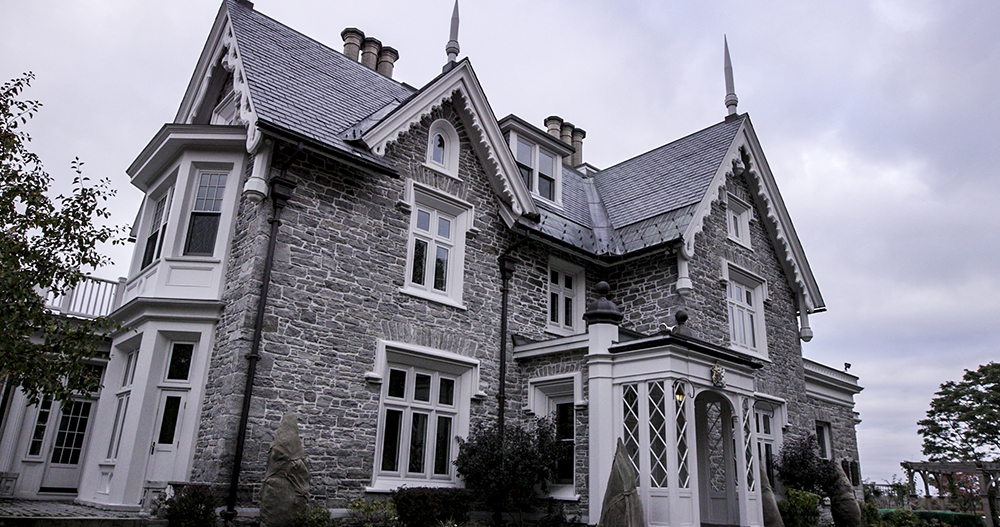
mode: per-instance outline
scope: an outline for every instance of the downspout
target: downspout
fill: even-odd
[[[504,470],[504,454],[503,443],[505,423],[507,343],[509,283],[516,267],[511,252],[526,242],[528,238],[526,234],[502,252],[498,259],[502,282],[501,291],[500,359],[499,370],[498,409],[497,428],[501,443],[500,454],[501,470]],[[494,525],[502,525],[501,511],[502,505],[497,509],[493,511],[493,517]],[[506,496],[502,496],[500,503],[504,503]],[[500,491],[505,493],[506,489]]]
[[[303,148],[301,141],[296,150],[281,168],[280,175],[270,181],[273,210],[273,217],[270,221],[271,229],[265,260],[265,265],[262,279],[260,297],[258,303],[250,352],[247,356],[248,368],[244,392],[233,466],[226,504],[226,509],[220,513],[227,526],[232,524],[237,515],[235,508],[237,498],[238,484],[245,445],[246,434],[257,362],[260,358],[259,350],[272,269],[277,236],[280,225],[280,216],[296,185],[284,178],[290,165]]]

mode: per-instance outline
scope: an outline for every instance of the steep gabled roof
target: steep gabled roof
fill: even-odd
[[[612,223],[617,229],[700,202],[705,194],[745,118],[744,114],[736,119],[724,121],[603,170],[593,176],[597,188],[603,199]]]

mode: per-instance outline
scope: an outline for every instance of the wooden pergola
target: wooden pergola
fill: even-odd
[[[994,523],[993,517],[997,507],[995,503],[991,503],[989,491],[992,486],[1000,484],[1000,462],[983,462],[979,461],[967,462],[913,462],[905,461],[900,464],[907,474],[908,488],[911,497],[916,498],[916,491],[914,479],[914,473],[919,474],[924,484],[925,496],[930,496],[928,477],[933,477],[939,494],[944,485],[944,480],[953,478],[955,474],[977,474],[979,478],[979,493],[981,499],[987,527],[1000,527]]]

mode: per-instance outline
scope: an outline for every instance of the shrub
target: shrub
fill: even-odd
[[[565,514],[563,503],[557,502],[553,500],[546,500],[546,512],[537,522],[536,527],[584,527],[587,525],[582,522],[578,516],[568,517]]]
[[[331,517],[329,509],[319,504],[311,503],[306,506],[293,520],[289,527],[327,527],[331,526],[333,521]]]
[[[781,517],[785,527],[814,527],[818,525],[819,517],[818,505],[821,497],[810,492],[789,488],[787,491],[788,498],[778,502],[778,506]]]
[[[883,519],[888,527],[923,527],[928,524],[916,515],[912,510],[905,508],[900,508],[891,511],[883,515]]]
[[[786,487],[818,494],[830,496],[838,477],[836,469],[831,461],[820,458],[817,441],[815,435],[804,435],[791,438],[781,448],[775,467],[779,478]]]
[[[868,501],[866,501],[859,504],[861,510],[863,525],[867,527],[884,527],[884,523],[881,517],[879,510],[875,504]]]
[[[347,517],[336,520],[333,524],[339,527],[405,527],[399,518],[392,500],[377,500],[369,502],[362,499],[351,501],[348,507],[349,512]]]
[[[392,492],[392,498],[400,520],[408,527],[435,527],[443,522],[450,524],[463,524],[467,522],[472,498],[470,491],[464,489],[448,488],[430,488],[422,487],[408,488],[404,487]]]
[[[173,496],[164,502],[164,512],[163,517],[168,520],[170,527],[202,527],[216,525],[218,518],[215,509],[217,502],[211,488],[206,485],[185,485]]]
[[[929,523],[933,523],[933,519],[942,524],[951,525],[955,527],[985,527],[985,521],[983,516],[977,514],[942,511],[930,511],[921,510],[913,512],[917,517]]]
[[[530,428],[517,425],[507,425],[502,439],[495,426],[484,427],[473,432],[467,440],[460,440],[459,453],[455,462],[458,474],[464,478],[466,486],[478,502],[488,510],[529,512],[537,503],[538,498],[536,489],[547,491],[547,482],[554,477],[561,447],[555,437],[554,425],[550,419],[537,419]]]

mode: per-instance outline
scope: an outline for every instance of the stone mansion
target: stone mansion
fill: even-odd
[[[591,525],[597,521],[616,443],[621,438],[639,473],[639,491],[650,526],[761,525],[760,477],[773,477],[772,462],[786,438],[816,433],[822,455],[842,462],[859,485],[854,396],[861,390],[857,377],[802,357],[801,341],[811,340],[810,315],[827,309],[748,114],[739,113],[726,49],[727,116],[712,125],[608,168],[583,161],[585,131],[556,116],[536,125],[513,115],[496,118],[468,57],[459,59],[456,13],[443,72],[416,89],[391,77],[399,52],[353,28],[343,30],[343,49],[332,49],[260,13],[246,0],[224,0],[175,118],[161,128],[126,171],[144,195],[132,233],[136,244],[128,277],[90,289],[109,295],[102,307],[88,311],[61,305],[64,316],[110,315],[125,328],[109,338],[101,392],[68,404],[28,405],[14,386],[4,391],[0,494],[28,498],[74,497],[81,504],[136,511],[170,481],[190,481],[229,486],[238,461],[238,508],[255,508],[267,451],[283,413],[297,411],[315,499],[337,511],[356,498],[379,498],[401,486],[462,486],[453,464],[461,436],[494,422],[502,399],[508,423],[552,414],[560,439],[574,445],[549,492]]]

